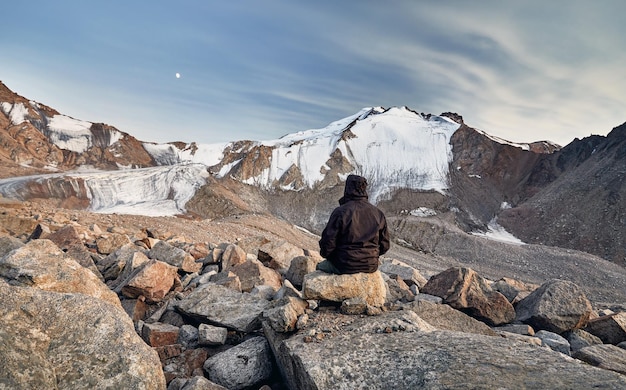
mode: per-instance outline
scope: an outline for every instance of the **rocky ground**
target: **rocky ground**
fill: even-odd
[[[7,354],[0,367],[7,372],[9,384],[86,388],[119,385],[118,379],[138,384],[143,376],[145,388],[191,389],[376,388],[543,388],[623,388],[626,384],[626,353],[622,348],[626,339],[625,283],[626,269],[586,254],[546,247],[503,244],[466,234],[443,219],[388,216],[394,242],[377,273],[335,276],[313,271],[320,258],[317,249],[318,236],[268,214],[250,212],[204,220],[193,216],[153,217],[102,214],[59,208],[52,200],[20,202],[0,198],[0,297],[9,304],[0,309],[0,346]],[[29,370],[41,367],[36,375]],[[82,351],[92,351],[87,359]]]

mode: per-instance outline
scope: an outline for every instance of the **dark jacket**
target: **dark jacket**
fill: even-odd
[[[369,202],[366,190],[367,182],[365,178],[351,174],[347,179],[343,198],[339,200],[340,206],[333,211],[319,241],[321,255],[330,261],[343,273],[349,274],[360,272],[372,273],[378,269],[378,256],[386,253],[390,245],[386,219],[383,212]]]

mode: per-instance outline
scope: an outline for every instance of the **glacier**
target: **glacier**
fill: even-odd
[[[0,194],[6,198],[23,199],[22,194],[29,182],[34,182],[48,186],[53,184],[55,178],[62,178],[65,182],[69,182],[77,193],[85,193],[90,200],[90,210],[97,213],[111,213],[153,216],[171,216],[185,212],[185,204],[205,182],[209,175],[204,164],[179,164],[175,165],[113,171],[71,172],[11,178],[0,180]]]

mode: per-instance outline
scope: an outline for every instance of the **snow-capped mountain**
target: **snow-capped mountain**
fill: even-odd
[[[357,173],[368,178],[373,201],[386,192],[396,188],[443,191],[448,188],[448,168],[452,158],[450,138],[461,125],[444,116],[424,116],[404,107],[387,108],[365,108],[353,115],[332,123],[323,128],[297,132],[275,140],[214,145],[200,145],[178,149],[172,145],[144,144],[145,148],[158,163],[190,162],[207,164],[217,177],[232,176],[245,183],[267,189],[296,190],[315,188],[328,183],[335,184],[350,173]]]

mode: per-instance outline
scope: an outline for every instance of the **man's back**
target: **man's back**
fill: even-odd
[[[349,175],[344,196],[340,201],[340,206],[333,211],[320,241],[320,252],[322,256],[327,258],[342,273],[373,272],[377,270],[378,264],[378,257],[386,252],[389,248],[389,239],[386,220],[383,212],[373,205],[369,203],[366,191],[367,182],[364,178],[354,175]]]

